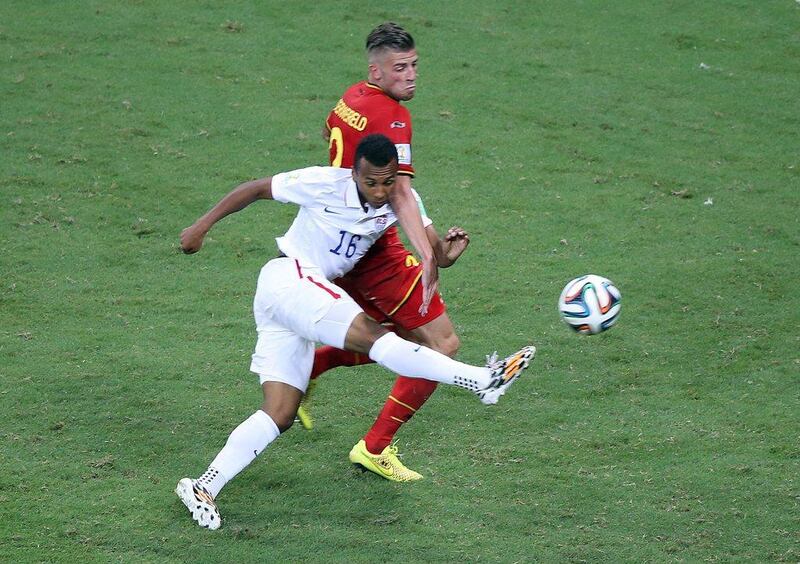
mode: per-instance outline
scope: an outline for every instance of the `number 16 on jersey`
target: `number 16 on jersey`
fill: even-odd
[[[329,250],[332,254],[340,255],[344,254],[347,259],[353,257],[357,250],[357,243],[361,240],[362,235],[352,234],[344,230],[340,230],[340,240],[338,244],[335,248]]]

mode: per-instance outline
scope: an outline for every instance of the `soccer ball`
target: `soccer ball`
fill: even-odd
[[[573,329],[580,334],[591,335],[600,333],[611,327],[617,320],[620,312],[621,304],[621,295],[619,291],[610,280],[600,276],[590,274],[573,279],[564,287],[558,302],[558,307],[564,321]]]

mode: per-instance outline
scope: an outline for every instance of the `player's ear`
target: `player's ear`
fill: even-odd
[[[381,73],[379,65],[376,63],[370,63],[368,67],[368,81],[374,84],[381,79]]]

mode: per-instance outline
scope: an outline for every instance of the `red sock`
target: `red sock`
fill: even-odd
[[[389,445],[399,428],[412,417],[415,412],[420,408],[435,390],[437,382],[414,378],[399,376],[389,396],[375,422],[364,438],[368,452],[379,455],[385,447]]]
[[[310,378],[315,379],[321,374],[331,369],[342,366],[356,366],[375,362],[370,359],[368,355],[342,350],[327,345],[319,347],[315,351],[314,362]]]

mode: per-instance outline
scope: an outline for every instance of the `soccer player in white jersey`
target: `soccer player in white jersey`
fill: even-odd
[[[396,219],[388,202],[397,175],[398,161],[395,145],[383,134],[365,137],[356,150],[355,168],[310,167],[241,184],[181,234],[181,248],[188,253],[198,252],[208,231],[218,221],[260,199],[272,199],[301,206],[292,226],[277,242],[282,256],[268,262],[261,270],[253,302],[258,337],[250,368],[259,376],[263,394],[262,407],[237,427],[207,469],[197,480],[182,478],[175,491],[199,525],[215,530],[222,523],[215,501],[219,491],[294,422],[296,411],[308,384],[316,342],[369,355],[375,362],[395,373],[456,385],[476,393],[484,404],[494,404],[528,365],[536,350],[530,345],[503,360],[488,363],[486,367],[469,366],[425,347],[402,339],[374,321],[340,288],[329,281],[345,274]]]

